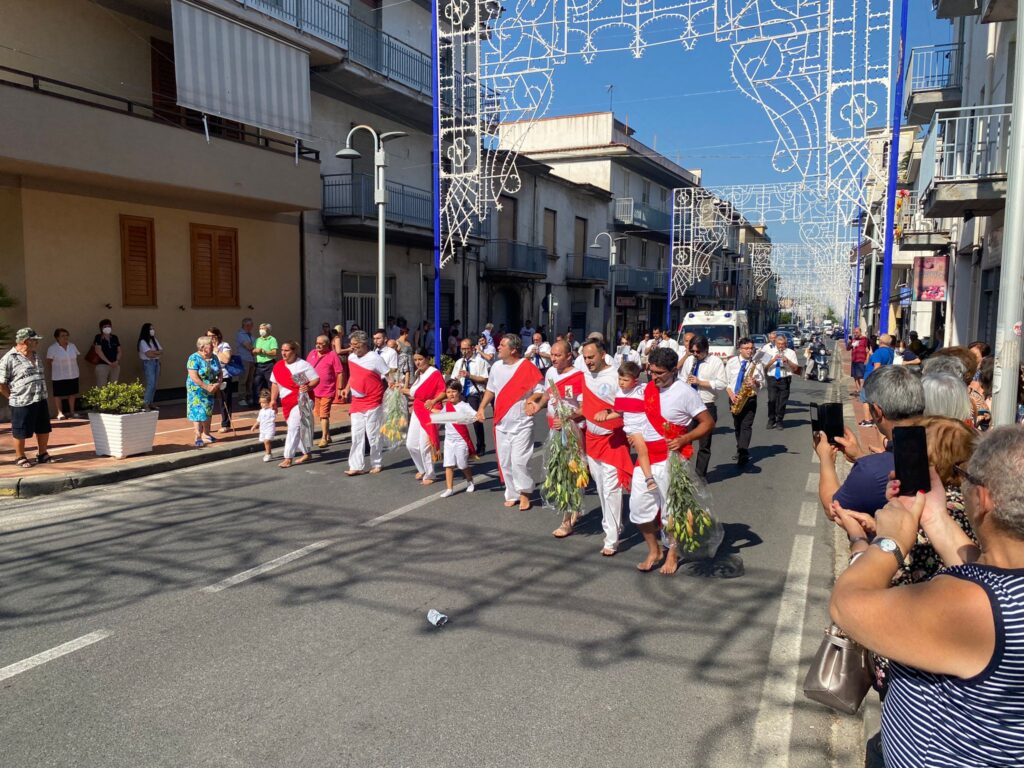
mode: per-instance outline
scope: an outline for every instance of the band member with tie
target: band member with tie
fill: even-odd
[[[690,342],[688,349],[690,353],[680,369],[680,379],[691,386],[699,396],[711,418],[717,422],[717,406],[715,401],[717,394],[727,388],[727,383],[724,364],[720,358],[709,355],[709,342],[705,336],[695,335]],[[699,440],[699,448],[695,465],[695,472],[702,478],[706,478],[707,470],[711,455],[712,430]]]
[[[768,403],[768,420],[767,429],[783,429],[783,421],[790,394],[791,378],[794,373],[799,374],[800,368],[796,354],[793,350],[788,349],[787,340],[784,335],[776,335],[774,354],[765,365],[765,373],[767,381]]]
[[[738,354],[730,358],[726,365],[725,377],[728,384],[727,392],[732,408],[737,450],[734,459],[740,468],[749,462],[749,448],[757,405],[757,392],[764,384],[764,372],[754,355],[754,342],[748,337],[742,337],[737,344]],[[737,403],[743,400],[742,404],[737,411]]]
[[[479,409],[489,372],[489,363],[482,355],[479,348],[474,345],[470,338],[463,338],[460,343],[461,357],[455,362],[451,374],[451,378],[461,383],[461,400],[471,406],[475,411]],[[476,455],[485,453],[484,425],[477,421],[473,426],[475,437]]]

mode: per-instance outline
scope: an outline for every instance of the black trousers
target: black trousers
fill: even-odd
[[[782,424],[790,394],[791,376],[778,379],[768,375],[767,380],[768,410],[768,425]]]
[[[706,476],[707,470],[711,455],[711,446],[714,428],[698,441],[699,447],[695,467],[697,474],[702,478]],[[713,403],[705,403],[706,410],[717,424],[717,404]]]
[[[486,449],[484,435],[484,424],[476,421],[473,425],[477,454],[483,454]],[[475,410],[479,410],[482,398],[482,394],[472,393],[466,397],[466,402]]]
[[[264,389],[271,390],[271,383],[270,379],[275,363],[274,361],[262,363],[257,363],[254,374],[253,383],[255,397],[253,398],[252,402],[258,403],[258,396],[260,391]]]
[[[737,450],[738,456],[744,456],[748,454],[757,407],[757,398],[754,394],[747,401],[743,409],[737,414],[733,414],[733,422],[735,431]]]

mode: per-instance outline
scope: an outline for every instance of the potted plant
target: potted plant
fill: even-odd
[[[158,411],[144,411],[144,387],[139,381],[129,383],[111,382],[102,387],[94,387],[86,392],[84,398],[87,405],[96,411],[89,414],[91,431],[97,455],[123,458],[127,456],[151,452],[154,443],[158,417]]]

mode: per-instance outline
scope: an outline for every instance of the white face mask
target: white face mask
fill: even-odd
[[[112,327],[110,326],[104,326],[101,330],[104,335],[110,335],[112,332]]]
[[[265,337],[267,334],[267,330],[265,329],[261,329],[259,330],[259,334],[261,337]]]

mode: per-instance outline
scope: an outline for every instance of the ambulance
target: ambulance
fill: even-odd
[[[739,339],[749,335],[749,329],[746,311],[701,310],[686,312],[682,324],[682,333],[692,332],[696,335],[702,335],[708,339],[710,354],[725,360],[737,354],[736,345]]]

